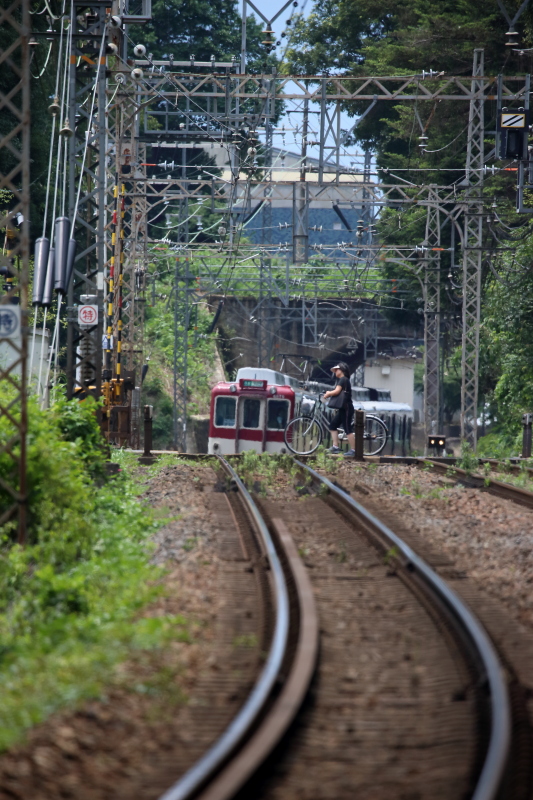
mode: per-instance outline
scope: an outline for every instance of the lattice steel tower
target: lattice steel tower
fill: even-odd
[[[462,358],[461,423],[461,438],[469,442],[475,450],[477,438],[478,386],[481,290],[483,190],[484,146],[484,53],[483,49],[475,49],[474,55],[469,114],[466,171],[466,179],[463,254],[463,307]]]

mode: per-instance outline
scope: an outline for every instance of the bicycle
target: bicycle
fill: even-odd
[[[310,455],[316,451],[329,431],[329,423],[321,407],[322,401],[304,396],[301,406],[302,414],[289,421],[285,428],[284,435],[285,443],[290,451],[296,455]],[[387,442],[389,433],[386,425],[378,416],[366,413],[365,418],[364,443],[364,455],[377,455],[383,450]],[[344,430],[342,438],[345,438]]]

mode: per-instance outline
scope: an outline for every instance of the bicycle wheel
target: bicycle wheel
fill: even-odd
[[[321,427],[317,420],[311,417],[296,417],[289,422],[285,429],[284,436],[286,444],[290,451],[297,455],[309,455],[316,451],[322,441],[323,436],[323,432]]]
[[[364,455],[378,455],[384,448],[388,439],[388,430],[385,424],[379,417],[366,415],[365,421],[364,444]]]

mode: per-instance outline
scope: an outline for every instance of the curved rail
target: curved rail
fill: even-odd
[[[425,466],[430,462],[433,470],[448,477],[455,478],[457,482],[469,487],[478,488],[491,494],[511,501],[529,508],[533,508],[533,493],[523,488],[492,478],[476,473],[468,472],[454,464],[450,466],[445,463],[429,459],[418,458],[416,462],[418,466]],[[520,467],[516,469],[520,473]],[[449,474],[453,470],[454,475]]]
[[[284,570],[270,532],[257,507],[240,478],[224,458],[218,456],[219,462],[238,490],[253,520],[264,546],[272,576],[275,611],[275,624],[270,648],[265,665],[244,705],[221,736],[211,747],[177,782],[161,796],[159,800],[189,800],[201,793],[202,797],[212,795],[217,798],[230,797],[245,781],[254,770],[248,757],[244,768],[231,770],[237,749],[242,747],[247,736],[245,750],[254,742],[257,767],[266,756],[269,745],[273,747],[298,709],[302,698],[302,681],[293,696],[293,701],[285,704],[294,710],[290,720],[285,719],[283,712],[266,733],[261,725],[249,740],[249,734],[271,699],[285,659],[289,632],[290,615],[288,590]],[[313,669],[308,663],[303,670],[300,658],[300,672],[308,676],[306,687],[310,681]],[[276,528],[283,547],[287,548],[288,543],[284,539],[284,532]],[[308,654],[314,664],[313,646]],[[224,786],[219,786],[219,778],[223,778]],[[232,755],[233,761],[226,765]]]
[[[394,546],[403,558],[403,565],[410,572],[416,573],[424,582],[427,588],[444,603],[461,629],[468,637],[476,652],[484,670],[490,695],[491,719],[491,730],[489,743],[483,766],[471,800],[494,800],[498,793],[504,773],[509,753],[511,733],[511,713],[508,693],[499,659],[489,638],[484,629],[469,609],[443,579],[398,536],[365,508],[326,478],[296,459],[297,464],[311,475],[315,482],[323,485],[344,505],[354,512],[369,533],[383,545]]]

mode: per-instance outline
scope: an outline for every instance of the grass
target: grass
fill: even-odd
[[[258,645],[258,639],[256,634],[243,634],[234,638],[233,642],[233,646],[235,647],[256,648]]]
[[[166,647],[170,641],[192,642],[194,626],[180,615],[150,615],[150,606],[164,591],[163,570],[150,564],[152,550],[151,535],[166,519],[160,512],[156,515],[139,498],[146,482],[177,459],[163,458],[151,467],[139,469],[135,456],[118,451],[112,455],[122,468],[116,476],[93,483],[91,475],[100,456],[96,447],[93,463],[85,463],[76,454],[85,448],[83,436],[67,442],[54,420],[54,410],[43,412],[30,408],[29,472],[37,501],[32,506],[31,538],[25,549],[14,543],[9,526],[4,528],[0,542],[0,681],[3,689],[0,710],[0,752],[22,740],[29,729],[60,709],[75,707],[88,698],[102,697],[108,687],[123,684],[119,665]],[[163,685],[163,677],[155,675],[153,680]]]
[[[405,496],[411,496],[421,500],[434,499],[442,499],[447,500],[446,494],[449,488],[446,486],[437,486],[425,492],[416,480],[412,480],[410,486],[402,486],[399,491],[399,494]]]
[[[332,457],[329,455],[325,446],[321,445],[316,452],[313,460],[309,465],[315,470],[320,469],[334,475],[338,473],[340,460],[336,457]]]
[[[468,476],[472,474],[479,471],[479,461],[477,456],[473,451],[471,446],[468,442],[464,441],[461,444],[461,456],[458,460],[456,466],[464,470]]]
[[[250,490],[257,489],[258,482],[260,494],[266,494],[266,487],[274,487],[278,474],[283,473],[294,479],[300,475],[300,469],[290,456],[265,453],[258,453],[252,449],[243,453],[239,462],[233,465],[246,486]]]

